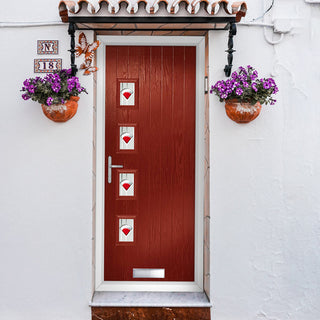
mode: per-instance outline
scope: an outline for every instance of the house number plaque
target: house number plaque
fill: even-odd
[[[57,70],[60,70],[62,66],[62,59],[35,59],[34,62],[34,72],[37,73],[50,73]]]

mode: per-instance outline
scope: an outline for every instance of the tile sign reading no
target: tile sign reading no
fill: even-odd
[[[58,53],[58,40],[38,40],[37,43],[37,54],[40,55],[57,55]]]
[[[62,59],[58,58],[43,58],[39,59],[34,59],[34,72],[37,73],[51,73],[55,71],[60,70],[62,67]],[[57,55],[58,53],[58,49],[59,41],[57,40],[38,40],[37,43],[37,54],[40,55]]]

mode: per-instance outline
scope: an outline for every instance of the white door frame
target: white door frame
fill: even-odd
[[[95,228],[95,291],[160,291],[183,292],[203,292],[203,214],[204,192],[204,86],[205,64],[205,37],[143,36],[98,36],[97,38],[101,43],[97,53],[97,65],[99,69],[97,73],[97,94],[96,117],[96,205]],[[105,62],[105,49],[106,45],[128,45],[132,46],[136,45],[155,46],[196,46],[196,141],[195,153],[196,157],[195,172],[195,277],[193,282],[127,281],[104,281],[104,203],[105,133],[105,78],[107,66]]]

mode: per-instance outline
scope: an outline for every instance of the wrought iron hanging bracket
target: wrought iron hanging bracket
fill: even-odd
[[[228,53],[227,58],[228,65],[225,65],[224,71],[226,76],[228,77],[231,75],[233,58],[233,54],[236,50],[233,49],[233,44],[234,46],[233,40],[233,36],[235,36],[237,32],[236,24],[233,22],[230,23],[230,24],[228,40],[228,50],[225,51]]]
[[[105,26],[111,23],[122,27],[113,27],[112,30],[119,31],[129,30],[132,31],[140,30],[149,31],[157,31],[158,29],[151,26],[143,27],[139,28],[138,25],[150,24],[154,25],[161,24],[161,30],[190,31],[227,30],[229,28],[227,56],[227,63],[224,68],[225,75],[228,77],[231,75],[233,58],[233,54],[236,50],[233,49],[234,44],[233,39],[237,32],[236,24],[237,20],[235,17],[165,17],[123,17],[85,16],[81,16],[77,17],[68,17],[69,27],[68,32],[71,38],[71,49],[69,50],[71,55],[71,64],[72,74],[76,75],[78,69],[75,63],[75,30],[93,30],[97,32],[106,30],[110,31],[110,26]],[[172,28],[172,24],[185,24],[189,24],[188,28]],[[132,24],[136,25],[136,28],[132,28]],[[203,28],[200,24],[204,24]],[[212,26],[208,26],[209,23]]]
[[[75,63],[75,32],[77,28],[76,24],[73,22],[69,22],[68,34],[69,34],[71,39],[70,44],[70,50],[67,50],[70,52],[71,66],[71,70],[72,76],[75,76],[78,70],[77,66]]]

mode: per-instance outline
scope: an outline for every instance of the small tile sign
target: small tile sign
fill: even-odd
[[[58,40],[38,40],[37,43],[37,54],[40,55],[54,55],[58,54]]]
[[[50,73],[54,71],[60,70],[62,67],[62,59],[34,59],[34,72],[37,73]]]

